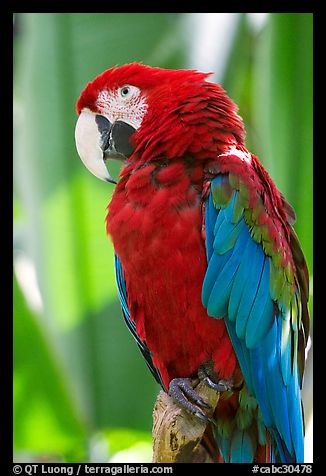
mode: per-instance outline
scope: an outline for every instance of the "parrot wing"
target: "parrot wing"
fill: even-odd
[[[295,217],[293,210],[279,193],[278,201],[284,211],[283,215],[275,204],[277,198],[269,182],[262,180],[267,173],[255,165],[246,178],[236,173],[225,172],[225,167],[211,182],[211,187],[205,206],[206,248],[208,264],[202,290],[202,301],[210,316],[224,319],[248,389],[257,400],[263,421],[276,443],[279,456],[282,462],[303,462],[303,417],[300,394],[305,357],[305,347],[308,336],[309,320],[307,307],[308,285],[308,272],[298,240],[291,226]]]
[[[125,280],[123,274],[122,266],[119,259],[116,254],[114,257],[115,271],[118,293],[122,309],[124,319],[127,326],[129,330],[133,336],[145,360],[148,367],[155,379],[162,387],[164,390],[164,385],[161,378],[160,374],[158,370],[154,365],[152,360],[151,353],[148,348],[145,342],[141,340],[137,333],[135,321],[131,318],[130,311],[128,305],[128,299]]]

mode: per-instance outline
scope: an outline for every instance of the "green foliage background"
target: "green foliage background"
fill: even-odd
[[[15,460],[22,461],[104,462],[109,461],[150,461],[151,413],[158,390],[123,322],[116,292],[113,265],[113,250],[104,228],[105,209],[110,199],[112,187],[90,175],[79,159],[74,145],[75,102],[87,82],[112,65],[135,61],[167,68],[189,68],[193,45],[189,25],[196,14],[172,13],[27,13],[15,15],[14,66],[14,441]],[[280,189],[295,208],[298,216],[296,227],[312,274],[312,14],[275,14],[269,14],[263,29],[253,29],[246,14],[239,14],[237,28],[222,76],[219,81],[238,105],[247,129],[247,145],[261,160]],[[305,386],[306,420],[311,414],[311,371],[309,362]]]

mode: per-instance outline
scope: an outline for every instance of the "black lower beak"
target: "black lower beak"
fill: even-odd
[[[111,123],[108,119],[101,115],[97,115],[96,114],[95,119],[100,135],[100,146],[103,151],[104,152],[108,145],[109,141],[112,124]]]
[[[130,140],[136,129],[123,121],[119,120],[111,124],[108,119],[101,115],[96,115],[96,121],[101,137],[101,141],[100,145],[104,154],[104,160],[111,158],[114,159],[121,159],[123,160],[129,157],[134,152],[134,147]]]
[[[134,147],[130,140],[135,132],[135,128],[128,124],[122,121],[116,121],[113,125],[111,129],[111,135],[110,133],[111,138],[109,146],[112,146],[112,151],[122,155],[126,158],[129,158],[132,154],[135,148]]]

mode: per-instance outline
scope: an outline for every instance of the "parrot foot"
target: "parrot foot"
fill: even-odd
[[[192,381],[190,378],[176,378],[171,381],[169,387],[169,394],[175,402],[181,407],[205,422],[206,423],[211,423],[215,425],[216,423],[213,419],[208,417],[202,410],[203,409],[212,410],[211,406],[203,399],[200,397],[192,385],[194,383],[198,383],[198,378],[196,381]]]
[[[198,378],[203,382],[209,387],[219,392],[232,391],[234,388],[234,383],[232,379],[227,380],[223,379],[218,379],[213,369],[213,362],[208,362],[199,367],[198,372]]]

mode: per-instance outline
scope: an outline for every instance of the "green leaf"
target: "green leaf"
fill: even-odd
[[[83,417],[77,408],[62,368],[55,356],[49,340],[39,319],[28,307],[15,278],[14,283],[14,422],[14,450],[18,451],[43,452],[47,454],[55,453],[61,457],[79,458],[85,457],[87,428]]]
[[[271,13],[266,27],[257,39],[257,46],[255,51],[253,91],[253,120],[257,135],[255,143],[259,156],[277,185],[288,201],[294,206],[297,216],[295,227],[304,251],[311,273],[312,270],[312,169],[312,64],[312,14],[285,13]]]
[[[143,442],[151,444],[151,433],[143,431],[132,430],[128,428],[108,428],[102,432],[108,442],[110,455],[129,448],[139,442]]]

